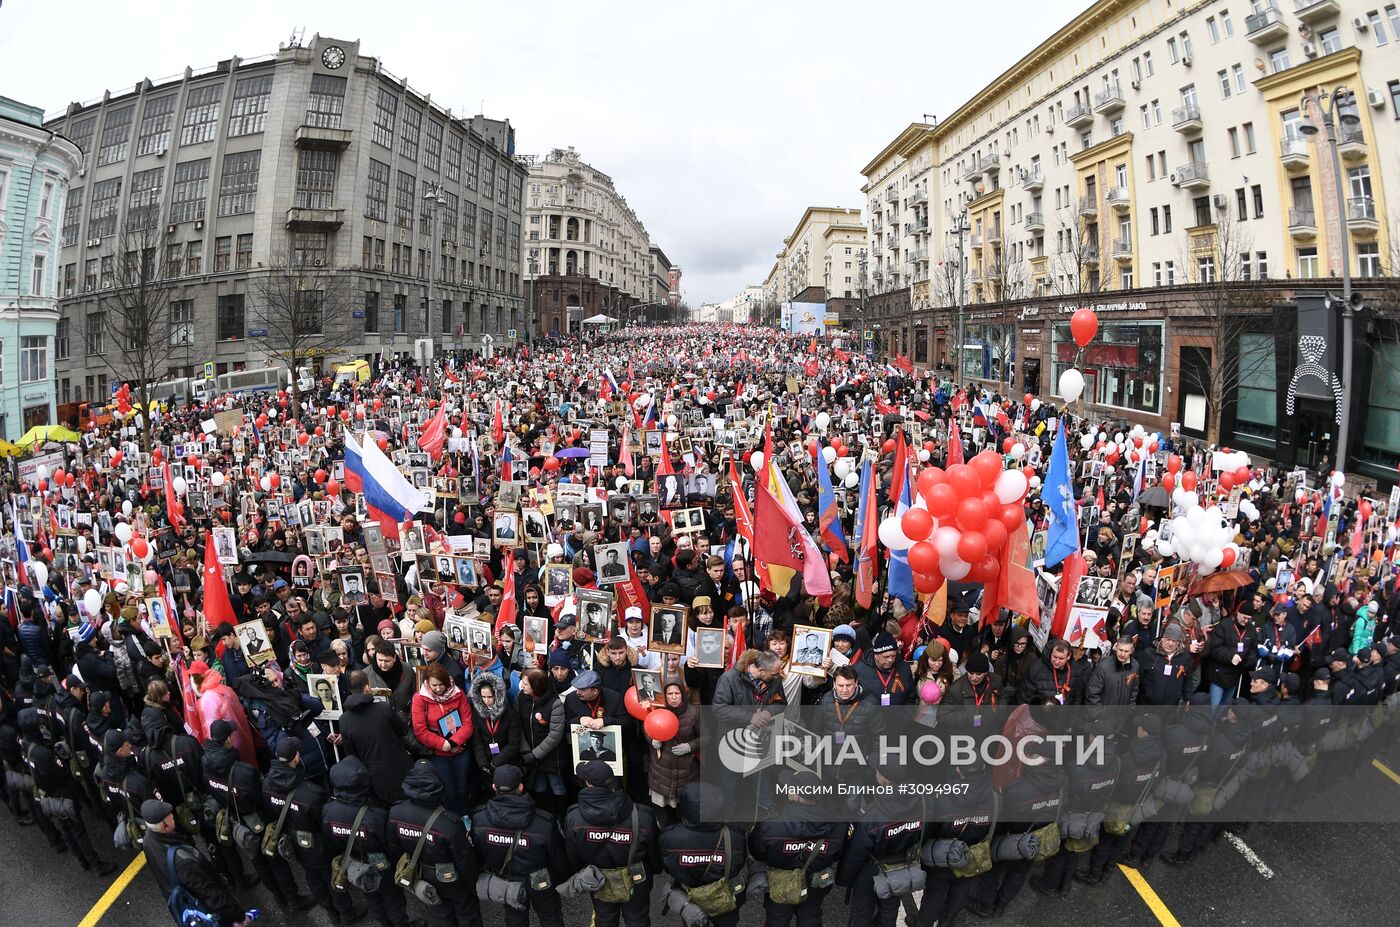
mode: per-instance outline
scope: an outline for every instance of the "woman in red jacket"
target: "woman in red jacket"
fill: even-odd
[[[426,670],[423,684],[412,699],[412,723],[414,735],[419,742],[433,751],[432,763],[444,787],[443,805],[456,814],[466,814],[470,790],[472,719],[470,702],[466,694],[455,684],[446,668],[441,663],[433,663]]]

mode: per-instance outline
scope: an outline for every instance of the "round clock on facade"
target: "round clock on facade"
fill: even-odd
[[[344,64],[346,56],[344,49],[339,46],[328,46],[323,52],[321,59],[325,67],[332,69],[338,69]]]

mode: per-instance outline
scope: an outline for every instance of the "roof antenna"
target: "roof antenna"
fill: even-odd
[[[302,46],[305,28],[303,25],[299,27],[294,27],[292,31],[291,36],[288,43],[289,47],[294,47],[298,48]]]
[[[936,114],[923,113],[922,117],[925,122],[929,122],[931,118],[930,125],[937,125],[937,118]]]

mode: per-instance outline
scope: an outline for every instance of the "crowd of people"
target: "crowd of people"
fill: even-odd
[[[1380,706],[1400,687],[1400,649],[1387,616],[1400,611],[1386,506],[1347,496],[1327,475],[1257,468],[1234,490],[1211,471],[1212,449],[1166,434],[1145,441],[1052,403],[879,362],[824,339],[735,326],[645,329],[525,347],[489,358],[453,354],[426,368],[381,359],[368,382],[324,380],[311,395],[289,389],[142,411],[123,392],[109,421],[82,423],[82,441],[13,464],[4,481],[0,557],[9,620],[0,620],[0,757],[11,826],[35,828],[54,851],[106,875],[118,851],[141,850],[164,899],[227,926],[247,923],[255,884],[286,913],[318,906],[334,924],[359,921],[476,925],[499,909],[507,924],[564,924],[567,898],[581,899],[599,925],[650,923],[654,895],[685,925],[735,925],[744,906],[762,905],[767,925],[819,925],[832,892],[845,894],[851,924],[894,924],[902,907],[924,927],[1004,912],[1025,885],[1051,896],[1102,881],[1113,862],[1183,864],[1207,852],[1222,828],[1191,787],[1204,755],[1225,780],[1258,734],[1234,723],[1247,706]],[[1077,794],[1031,765],[987,776],[956,811],[905,822],[867,804],[856,822],[825,820],[820,807],[793,795],[783,815],[726,821],[727,795],[704,774],[715,755],[701,712],[740,707],[759,723],[801,707],[830,714],[842,736],[868,737],[884,710],[993,709],[1008,731],[1053,726],[1057,709],[1077,705],[1172,710],[1116,730],[1112,764],[1069,774],[1107,796],[1109,811],[1045,832],[1043,795]],[[901,510],[897,487],[964,450],[1027,469],[1026,596],[989,600],[972,576],[919,590],[898,580],[899,549],[860,542],[864,466],[882,518]],[[1240,559],[1229,570],[1192,570],[1166,538],[1171,500],[1152,506],[1142,490],[1168,473],[1194,473],[1220,497]],[[755,481],[780,481],[793,511],[792,543],[821,552],[794,575],[755,560]],[[1044,563],[1043,535],[1054,515],[1037,492],[1067,431],[1081,567]],[[1293,760],[1276,750],[1247,771],[1257,780],[1315,777],[1319,754],[1371,734],[1360,720],[1331,741],[1313,736]],[[1038,837],[1003,854],[999,838]],[[782,782],[800,787],[812,774],[791,770]]]

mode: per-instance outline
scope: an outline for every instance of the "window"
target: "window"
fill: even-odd
[[[1218,44],[1221,39],[1221,30],[1215,16],[1209,16],[1205,21],[1210,39],[1212,44]]]
[[[482,148],[473,141],[469,146],[467,154],[466,184],[469,189],[476,190]]]
[[[1285,70],[1290,66],[1288,50],[1286,46],[1269,51],[1269,60],[1271,73],[1278,73]]]
[[[1229,98],[1232,93],[1232,85],[1230,76],[1228,70],[1222,69],[1217,72],[1218,80],[1221,88],[1222,98]]]
[[[406,302],[407,298],[405,294],[396,294],[394,297],[393,312],[393,331],[400,334],[405,333],[406,315]]]
[[[293,234],[291,242],[293,262],[299,265],[316,267],[329,265],[329,257],[328,236],[326,232],[297,232]]]
[[[1175,284],[1175,263],[1172,261],[1165,262],[1166,285],[1171,286]]]
[[[1387,84],[1391,99],[1392,109],[1396,119],[1400,119],[1400,81],[1392,81]]]
[[[1400,346],[1392,341],[1384,341],[1377,348],[1379,355],[1373,365],[1369,402],[1365,415],[1364,454],[1384,463],[1388,468],[1393,467],[1400,456]]]
[[[487,156],[481,164],[481,190],[484,197],[489,199],[492,194],[495,183],[495,161],[493,157]]]
[[[127,157],[135,104],[108,111],[104,121],[97,162],[99,166],[122,161]]]
[[[1172,231],[1171,210],[1170,205],[1165,205],[1162,207],[1163,223],[1163,232],[1169,235]]]
[[[1234,33],[1233,23],[1228,8],[1220,11],[1219,16],[1221,24],[1225,37],[1231,37]]]
[[[413,226],[414,201],[416,197],[416,180],[412,174],[400,171],[397,175],[397,180],[395,204],[395,226],[412,230]]]
[[[1245,154],[1256,154],[1256,140],[1254,128],[1252,122],[1244,122],[1241,127],[1245,144]]]
[[[186,274],[191,275],[196,275],[202,272],[202,258],[204,246],[203,240],[193,240],[188,242],[185,251]]]
[[[1193,198],[1193,207],[1195,215],[1195,225],[1200,226],[1210,225],[1212,223],[1211,214],[1211,205],[1209,196],[1202,196]]]
[[[69,190],[64,206],[62,225],[62,246],[67,247],[76,245],[79,239],[82,209],[84,204],[85,188],[80,187]],[[0,173],[0,203],[3,203],[3,175]]]
[[[1151,125],[1149,110],[1147,104],[1142,104],[1140,107],[1140,116],[1143,129],[1148,129]]]
[[[1231,66],[1232,79],[1234,80],[1236,93],[1244,93],[1246,88],[1246,79],[1244,70],[1241,64],[1238,63]]]
[[[406,106],[403,115],[400,136],[400,154],[415,162],[418,158],[422,116],[422,112],[411,106]]]
[[[178,346],[192,344],[194,340],[194,303],[192,299],[172,300],[169,305],[169,343],[173,346]]]
[[[1252,271],[1251,256],[1250,252],[1246,251],[1239,254],[1241,280],[1248,281],[1252,279]]]
[[[1181,101],[1183,108],[1198,109],[1198,97],[1197,90],[1194,83],[1181,88],[1180,93]]]
[[[454,131],[448,135],[447,146],[446,174],[449,181],[460,182],[463,137]]]
[[[156,154],[168,150],[176,102],[176,94],[170,94],[146,102],[139,129],[138,155]]]
[[[103,238],[115,234],[120,201],[122,179],[117,177],[95,183],[94,193],[89,214],[88,233],[91,238]]]
[[[337,165],[337,153],[333,151],[310,149],[302,149],[298,153],[294,207],[308,209],[332,209],[334,200],[334,189]]]
[[[1377,46],[1384,46],[1387,42],[1387,38],[1380,13],[1374,10],[1368,13],[1367,16]],[[1397,10],[1394,5],[1388,8],[1392,11]],[[1396,32],[1397,39],[1400,39],[1400,32]]]
[[[373,126],[372,137],[374,142],[387,148],[392,148],[398,101],[397,96],[389,88],[380,87],[378,95]]]
[[[244,337],[244,294],[226,294],[218,296],[217,305],[217,336],[219,340],[239,339]]]
[[[181,144],[186,145],[208,142],[213,138],[219,120],[222,84],[212,84],[191,91],[188,96],[182,127]]]
[[[1322,52],[1324,54],[1331,54],[1340,50],[1342,46],[1339,29],[1335,27],[1321,31],[1319,36]]]
[[[1143,65],[1146,77],[1152,77],[1155,73],[1155,68],[1150,51],[1144,51],[1142,57]]]
[[[1236,198],[1236,217],[1238,221],[1246,221],[1248,218],[1248,207],[1247,192],[1245,188],[1238,188],[1235,190]]]
[[[92,142],[96,127],[97,117],[93,115],[74,124],[69,137],[82,153],[82,166],[85,170],[90,164],[90,157],[92,150]]]
[[[263,132],[273,79],[271,74],[239,79],[236,83],[231,103],[228,137],[236,137]]]
[[[48,341],[46,336],[23,336],[20,340],[21,344],[20,358],[21,380],[24,384],[48,380]]]
[[[134,173],[128,199],[126,226],[127,231],[155,228],[159,217],[159,203],[163,184],[164,168],[159,167]]]
[[[347,78],[323,74],[313,74],[308,99],[306,122],[308,126],[320,128],[341,128]]]
[[[45,295],[45,255],[35,254],[33,258],[30,288],[30,295],[41,297]]]
[[[1296,276],[1301,279],[1315,279],[1318,274],[1318,253],[1316,247],[1303,247],[1298,249],[1297,256],[1298,263]]]
[[[1149,322],[1103,322],[1100,327],[1103,336],[1081,351],[1072,338],[1068,322],[1054,324],[1052,331],[1054,368],[1053,377],[1057,379],[1068,367],[1077,366],[1086,372],[1085,398],[1087,402],[1154,414],[1161,410],[1163,395],[1163,358],[1164,324],[1159,321]]]
[[[436,172],[440,170],[442,146],[443,124],[430,118],[428,122],[426,134],[426,143],[424,147],[424,165],[426,169]]]
[[[1360,242],[1356,244],[1358,265],[1357,270],[1357,276],[1363,278],[1372,278],[1381,276],[1381,264],[1378,244],[1374,242]]]
[[[1132,289],[1134,285],[1134,277],[1131,265],[1126,265],[1120,272],[1120,288],[1125,289]]]
[[[1276,440],[1277,408],[1275,343],[1272,333],[1245,332],[1239,336],[1239,369],[1236,402],[1236,431],[1270,443]]]
[[[1251,186],[1251,190],[1254,213],[1254,219],[1262,218],[1264,214],[1264,202],[1262,192],[1262,185],[1256,185]]]
[[[1227,131],[1227,135],[1231,157],[1236,158],[1240,157],[1241,153],[1239,131],[1237,127],[1229,127]]]
[[[89,292],[96,289],[98,285],[98,260],[95,258],[90,258],[85,261],[84,268],[84,284],[85,292]]]
[[[1391,4],[1384,7],[1389,21],[1392,35],[1400,40],[1400,7],[1395,4]]]
[[[40,218],[47,219],[52,219],[50,212],[52,205],[55,186],[52,180],[46,180],[42,186],[38,214]]]
[[[171,224],[203,219],[205,216],[210,166],[209,158],[196,161],[184,162],[176,166],[169,219]]]
[[[1204,256],[1197,258],[1197,282],[1202,283],[1214,283],[1216,280],[1216,262],[1214,256]]]
[[[1168,37],[1167,42],[1169,57],[1172,63],[1177,63],[1180,58],[1180,53],[1176,37]]]
[[[390,167],[386,164],[372,159],[370,161],[366,194],[366,217],[374,220],[387,221],[388,215],[388,194]]]
[[[105,351],[105,313],[99,312],[93,312],[86,315],[85,346],[87,355],[102,355]]]
[[[224,155],[218,204],[218,215],[223,216],[252,213],[255,209],[260,167],[260,150],[247,151]]]
[[[1255,263],[1257,276],[1260,279],[1268,279],[1268,259],[1267,252],[1263,251],[1257,251]]]
[[[378,309],[379,295],[378,291],[366,291],[364,305],[364,331],[370,333],[375,333],[379,331]]]
[[[1154,236],[1160,234],[1159,210],[1155,207],[1149,209],[1150,229],[1150,234]]]
[[[77,284],[77,263],[69,263],[64,266],[63,281],[61,296],[71,296],[76,292]]]
[[[57,360],[65,360],[69,358],[70,348],[70,320],[66,317],[58,319],[55,334],[55,355]]]
[[[253,241],[253,234],[238,234],[236,241],[236,248],[234,270],[248,270],[251,266],[251,261]]]
[[[1163,112],[1159,99],[1154,99],[1151,103],[1153,113],[1154,125],[1161,125],[1163,120]]]
[[[226,272],[230,269],[232,254],[232,236],[220,236],[215,239],[215,246],[213,266],[213,272],[217,273]]]

